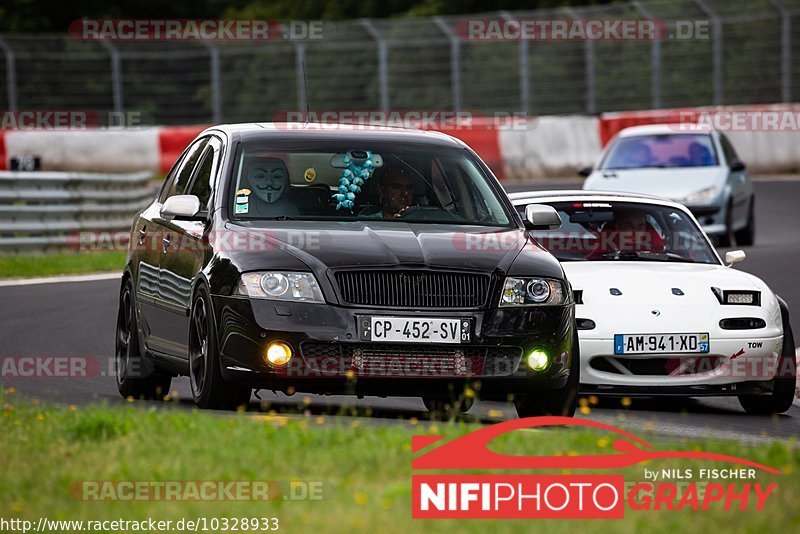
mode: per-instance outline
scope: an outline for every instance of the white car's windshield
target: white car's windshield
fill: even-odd
[[[556,230],[533,232],[537,241],[561,261],[645,261],[702,263],[717,264],[718,260],[701,231],[684,211],[664,206],[624,202],[599,202],[569,201],[548,203],[558,211],[562,219],[562,227]],[[517,207],[524,214],[525,205]]]
[[[613,144],[599,169],[605,170],[643,168],[652,167],[665,168],[718,166],[718,160],[711,136],[707,134],[681,134],[646,135],[620,138]]]
[[[276,143],[244,142],[239,147],[231,182],[231,214],[234,219],[348,220],[392,221],[497,226],[512,226],[513,221],[483,170],[465,149],[417,144],[395,144],[389,145],[321,142],[306,143],[302,146],[282,146]]]

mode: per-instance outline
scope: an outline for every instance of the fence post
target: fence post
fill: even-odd
[[[458,36],[447,24],[441,16],[436,16],[433,20],[436,25],[448,39],[450,43],[451,75],[451,94],[453,111],[461,111],[462,102],[461,91],[461,79],[460,67],[461,59],[460,40]]]
[[[298,100],[298,110],[302,110],[306,113],[305,121],[309,120],[307,115],[310,110],[308,109],[306,79],[305,64],[306,52],[305,45],[300,42],[294,42],[295,54],[295,65],[297,81],[298,92],[297,96]]]
[[[109,51],[111,63],[112,86],[114,111],[118,113],[122,113],[124,107],[122,87],[121,58],[117,48],[107,40],[101,40],[100,43]]]
[[[584,52],[586,72],[585,70],[586,86],[586,113],[591,115],[595,114],[597,110],[596,103],[596,88],[595,65],[595,45],[594,40],[586,38]],[[570,18],[576,21],[581,20],[577,12],[572,8],[564,8],[564,10]]]
[[[209,50],[210,70],[211,100],[212,118],[212,122],[216,124],[222,124],[221,90],[221,82],[219,60],[219,50],[214,44],[207,41],[202,41],[203,45]]]
[[[11,48],[0,35],[0,48],[2,50],[5,57],[6,67],[6,78],[9,111],[17,111],[17,90],[16,73],[15,56],[12,48]]]
[[[662,57],[661,40],[660,36],[655,36],[651,42],[651,108],[658,109],[662,107]],[[639,11],[645,19],[655,22],[655,18],[651,11],[638,1],[632,2],[633,7]]]
[[[519,65],[520,87],[520,107],[523,114],[528,115],[530,111],[529,59],[528,57],[529,45],[527,39],[521,37],[519,44]],[[508,11],[501,11],[500,14],[505,21],[513,21],[514,19]]]
[[[779,12],[782,19],[781,44],[781,66],[782,78],[781,89],[782,101],[786,103],[791,102],[792,91],[791,82],[791,35],[792,29],[791,14],[783,2],[783,0],[769,0]]]
[[[711,19],[712,27],[712,52],[713,86],[713,103],[718,106],[723,104],[724,85],[723,72],[723,24],[722,20],[705,0],[694,0],[700,8]]]
[[[381,109],[383,113],[388,115],[390,104],[388,66],[388,48],[386,40],[382,38],[379,32],[371,20],[362,18],[361,23],[365,29],[376,42],[378,54],[379,95]]]

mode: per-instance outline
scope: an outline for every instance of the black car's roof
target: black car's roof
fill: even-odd
[[[205,132],[220,131],[230,136],[238,134],[243,141],[274,140],[305,140],[334,141],[351,140],[355,141],[420,143],[451,147],[462,147],[466,146],[459,140],[449,135],[434,131],[378,126],[308,123],[242,123],[218,125],[208,128]]]

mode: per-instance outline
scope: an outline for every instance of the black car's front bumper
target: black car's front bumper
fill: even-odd
[[[455,387],[469,385],[476,389],[481,398],[506,400],[510,395],[563,387],[569,375],[569,364],[573,355],[574,305],[466,311],[440,310],[380,309],[333,306],[328,304],[288,303],[228,296],[215,296],[213,300],[221,358],[221,372],[227,381],[247,383],[255,387],[287,392],[300,391],[317,393],[400,396],[444,395]],[[463,344],[407,343],[374,343],[361,340],[358,319],[372,315],[445,318],[470,318],[473,322],[472,342]],[[266,344],[279,340],[291,345],[294,355],[286,367],[274,368],[264,360]],[[535,349],[546,351],[551,358],[549,368],[535,373],[526,365],[526,354]]]

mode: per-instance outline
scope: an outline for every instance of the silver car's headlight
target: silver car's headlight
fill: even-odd
[[[716,198],[719,193],[719,188],[715,186],[711,186],[695,192],[689,195],[682,200],[682,204],[693,205],[706,204],[711,202]]]
[[[325,303],[323,295],[313,274],[309,273],[274,271],[267,272],[253,272],[242,274],[232,294],[257,298],[286,301]]]
[[[566,303],[566,295],[562,281],[539,278],[517,278],[507,277],[505,281],[499,304],[500,307],[545,305],[559,305]]]

